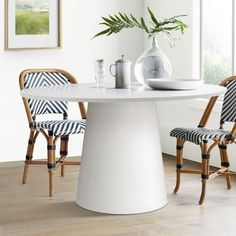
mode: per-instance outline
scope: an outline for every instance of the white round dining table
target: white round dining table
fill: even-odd
[[[43,87],[26,89],[21,91],[22,97],[47,100],[56,100],[74,102],[88,102],[87,120],[83,146],[81,166],[80,169],[76,202],[80,206],[86,209],[97,212],[115,214],[129,214],[142,213],[156,210],[164,207],[167,203],[167,196],[165,183],[158,121],[157,117],[158,109],[155,101],[178,100],[216,96],[224,93],[226,88],[214,85],[204,85],[200,88],[195,90],[168,90],[155,90],[136,84],[132,84],[131,89],[116,89],[110,86],[103,88],[96,88],[95,84],[86,84],[75,84]]]

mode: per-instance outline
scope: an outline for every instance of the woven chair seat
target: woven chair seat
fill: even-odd
[[[204,142],[205,141],[207,141],[215,139],[223,141],[230,140],[232,139],[230,132],[222,129],[213,130],[204,128],[191,129],[189,128],[175,128],[170,132],[170,136],[175,137],[179,139],[188,141],[194,143],[198,145]]]
[[[63,135],[76,134],[83,134],[85,130],[86,120],[84,119],[80,120],[53,120],[47,121],[35,122],[32,124],[32,128],[36,130],[43,129],[45,129],[52,132],[55,136]]]

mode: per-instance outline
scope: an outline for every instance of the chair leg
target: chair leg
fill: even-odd
[[[35,140],[37,137],[38,134],[37,131],[35,135],[35,131],[32,131],[31,129],[28,142],[26,158],[24,166],[23,178],[22,179],[22,184],[26,184],[28,173],[29,166],[29,162],[32,160],[33,156],[33,152]]]
[[[55,147],[56,147],[53,141],[53,135],[50,133],[49,133],[47,149],[48,151],[48,165],[49,181],[49,195],[51,198],[54,194],[54,178],[55,162]]]
[[[174,193],[177,193],[178,189],[179,191],[181,176],[180,178],[181,173],[182,172],[180,172],[183,166],[183,147],[185,140],[183,140],[177,139],[176,152],[176,185],[174,191]]]
[[[65,165],[63,164],[61,164],[61,177],[64,177],[65,169]]]
[[[229,163],[227,151],[227,146],[225,145],[219,145],[220,154],[221,158],[221,166],[224,167],[229,168],[230,164]],[[231,189],[231,180],[230,176],[228,176],[226,175],[227,188],[230,189]]]
[[[206,192],[206,187],[207,181],[209,177],[209,171],[210,173],[209,164],[210,155],[207,151],[207,142],[206,142],[201,145],[202,151],[202,169],[201,173],[202,185],[201,195],[199,201],[200,206],[204,201]]]
[[[203,180],[202,178],[202,187],[201,194],[199,202],[199,205],[203,204],[205,198],[206,188],[206,180]]]
[[[63,157],[63,156],[66,157],[68,153],[68,145],[69,135],[65,135],[67,136],[62,136],[61,139],[60,152],[60,156]],[[65,170],[65,166],[62,161],[61,168],[61,177],[64,177]]]

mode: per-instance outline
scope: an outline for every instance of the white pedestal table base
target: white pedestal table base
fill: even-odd
[[[80,206],[89,210],[98,212],[114,214],[130,214],[147,212],[159,209],[167,204],[167,197],[164,178],[163,165],[158,124],[156,106],[155,102],[118,102],[114,103],[89,103],[87,124],[83,147],[82,161],[80,169],[77,198],[76,203]]]

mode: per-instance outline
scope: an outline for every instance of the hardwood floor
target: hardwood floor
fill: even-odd
[[[78,170],[77,166],[66,167],[65,177],[61,178],[58,170],[55,180],[55,197],[51,198],[47,197],[48,191],[48,178],[46,166],[30,166],[28,183],[22,186],[21,181],[23,166],[23,162],[5,163],[0,163],[0,236],[45,236],[49,235],[58,236],[105,236],[109,235],[118,236],[127,236],[186,235],[229,235],[236,236],[236,183],[233,179],[231,191],[226,189],[226,182],[224,177],[219,177],[208,184],[206,199],[204,205],[200,206],[197,204],[200,192],[200,177],[195,175],[183,175],[181,188],[178,194],[172,194],[175,182],[175,161],[173,157],[165,155],[164,157],[166,180],[168,194],[169,204],[161,210],[144,214],[122,216],[124,215],[110,215],[94,213],[78,207],[74,202],[77,184]],[[197,165],[196,163],[188,162],[187,165]]]

